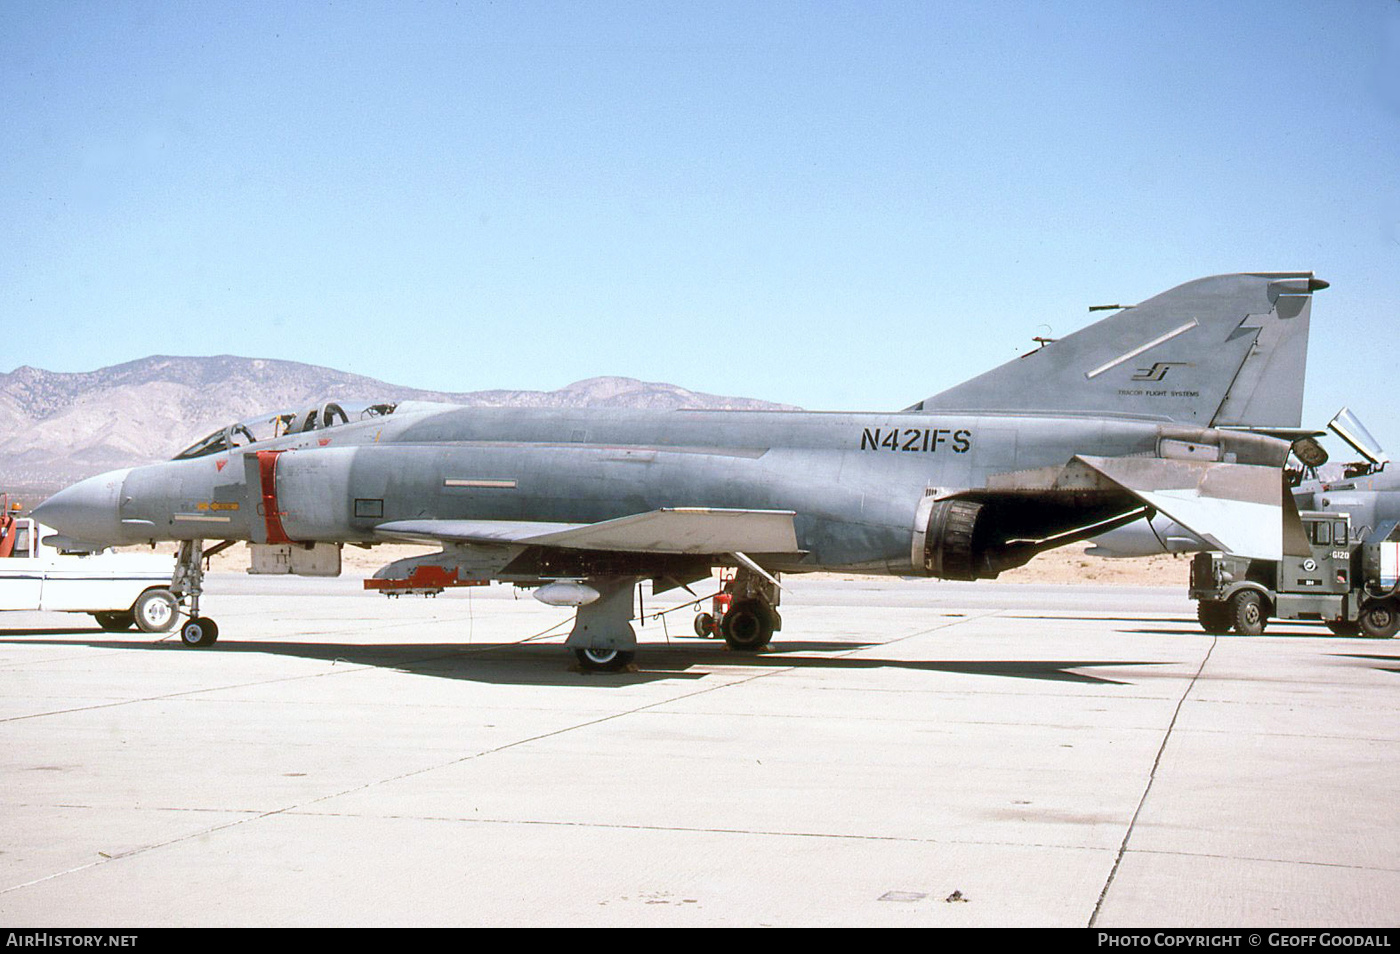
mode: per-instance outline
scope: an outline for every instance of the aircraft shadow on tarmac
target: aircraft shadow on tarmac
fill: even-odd
[[[783,642],[757,654],[732,652],[721,642],[692,640],[640,646],[638,668],[621,673],[583,673],[570,666],[571,657],[556,643],[396,643],[361,645],[283,641],[228,640],[206,649],[190,649],[171,638],[138,640],[92,630],[93,638],[83,638],[84,630],[0,630],[0,644],[87,647],[97,649],[197,653],[256,653],[388,669],[414,674],[487,683],[544,685],[573,684],[586,676],[601,685],[625,685],[651,681],[702,678],[712,666],[852,671],[892,668],[915,672],[950,673],[1098,685],[1132,685],[1128,681],[1074,671],[1102,667],[1138,667],[1168,665],[1161,661],[1103,660],[912,660],[816,654],[855,652],[877,644],[842,642]]]
[[[1233,632],[1216,634],[1216,638],[1242,639],[1251,640],[1274,638],[1288,638],[1293,639],[1314,638],[1387,641],[1392,637],[1372,637],[1361,634],[1341,636],[1332,633],[1320,625],[1314,626],[1292,622],[1285,622],[1271,626],[1259,636],[1241,634]],[[1125,634],[1150,635],[1184,636],[1207,637],[1195,620],[1181,620],[1179,628],[1153,628],[1123,629],[1118,631]],[[1170,624],[1175,621],[1158,619],[1151,622]]]
[[[1345,658],[1375,661],[1383,664],[1371,666],[1371,668],[1381,671],[1400,673],[1400,656],[1393,656],[1373,654],[1333,654],[1340,658]],[[1395,665],[1385,665],[1387,663]]]

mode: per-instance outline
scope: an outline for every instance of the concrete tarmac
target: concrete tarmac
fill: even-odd
[[[220,643],[208,650],[183,649],[176,638],[100,631],[87,616],[12,613],[0,617],[0,920],[7,927],[395,925],[1387,926],[1400,924],[1400,828],[1394,817],[1400,770],[1400,643],[1333,637],[1318,627],[1274,624],[1263,638],[1204,636],[1182,589],[790,579],[783,608],[785,629],[769,652],[746,656],[693,636],[689,609],[643,625],[636,673],[580,674],[561,645],[569,615],[499,585],[426,599],[387,600],[361,591],[358,579],[314,580],[211,574],[204,609],[221,624]],[[671,603],[647,596],[648,614]]]

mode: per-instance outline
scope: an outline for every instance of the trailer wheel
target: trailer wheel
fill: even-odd
[[[715,620],[712,614],[703,612],[694,617],[694,629],[697,636],[704,638],[714,638],[716,634]]]
[[[1400,630],[1400,614],[1397,614],[1394,602],[1388,601],[1374,603],[1364,608],[1359,619],[1361,630],[1367,636],[1379,638],[1391,638]]]
[[[1208,600],[1199,600],[1197,606],[1197,615],[1198,621],[1205,632],[1212,635],[1224,635],[1229,632],[1233,621],[1232,609],[1230,604],[1224,602]]]
[[[1267,621],[1267,611],[1262,598],[1258,592],[1251,590],[1242,590],[1232,597],[1229,605],[1232,615],[1235,630],[1239,635],[1257,636],[1263,634]]]

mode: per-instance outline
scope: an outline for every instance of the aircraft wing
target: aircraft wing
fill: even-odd
[[[376,526],[375,533],[387,539],[457,544],[538,546],[600,551],[694,555],[742,552],[772,554],[801,552],[796,539],[792,511],[746,510],[710,508],[668,508],[590,524],[495,520],[415,520],[393,521]]]

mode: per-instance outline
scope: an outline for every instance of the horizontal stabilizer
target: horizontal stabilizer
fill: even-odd
[[[1266,466],[1139,457],[1105,458],[1080,455],[1076,458],[1201,538],[1213,548],[1254,559],[1280,560],[1283,554],[1284,532],[1284,495],[1279,469]]]
[[[536,546],[607,551],[700,555],[739,552],[773,554],[799,552],[791,511],[745,510],[701,508],[668,508],[590,524],[476,520],[418,520],[394,521],[376,526],[376,535],[391,539],[464,544]]]

